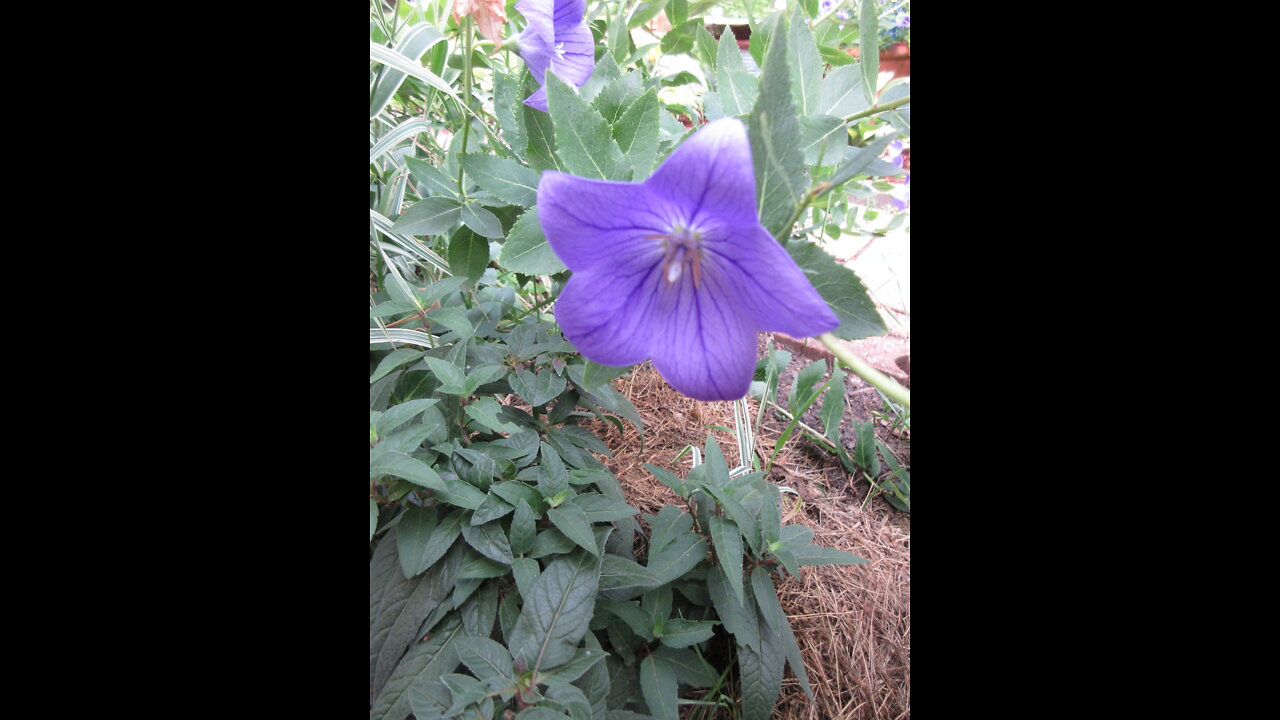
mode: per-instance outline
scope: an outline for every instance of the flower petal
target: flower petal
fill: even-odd
[[[702,244],[706,256],[703,262],[724,278],[726,299],[748,313],[757,331],[782,332],[795,337],[811,337],[833,330],[840,324],[838,319],[798,265],[759,223],[742,225],[718,222],[705,228]]]
[[[660,297],[658,293],[662,275],[660,262],[646,267],[642,262],[590,272],[575,272],[565,285],[555,305],[554,314],[566,338],[587,358],[602,365],[623,366],[640,362],[648,358],[656,337],[654,317]]]
[[[644,183],[654,194],[685,205],[691,214],[690,221],[696,225],[700,216],[722,215],[745,220],[758,218],[752,160],[745,126],[738,118],[724,118],[704,125],[680,145]]]
[[[542,84],[545,71],[550,63],[554,43],[555,31],[550,4],[547,0],[522,0],[516,4],[516,10],[526,19],[526,27],[518,39],[519,53],[537,81]]]
[[[541,86],[533,93],[524,100],[524,104],[544,112],[549,111],[546,95],[546,91],[545,86]]]
[[[654,366],[672,387],[688,397],[704,401],[735,400],[745,395],[750,386],[756,361],[757,338],[749,317],[731,303],[735,295],[727,284],[726,276],[704,267],[699,284],[696,288],[690,273],[685,273],[674,285],[663,287],[651,351]]]
[[[550,61],[550,70],[567,83],[581,87],[590,77],[594,68],[594,39],[585,23],[579,22],[568,29],[556,31],[555,45],[562,53],[554,51]]]
[[[590,179],[549,170],[543,172],[539,183],[537,204],[540,222],[551,248],[565,265],[576,273],[617,266],[628,266],[633,260],[651,265],[660,263],[663,252],[660,241],[652,237],[671,231],[670,210],[664,203],[654,201],[641,184]]]
[[[586,9],[586,0],[554,0],[554,23],[557,30],[575,24],[582,23]],[[551,5],[551,0],[543,0],[544,4]]]

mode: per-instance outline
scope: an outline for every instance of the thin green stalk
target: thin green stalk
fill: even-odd
[[[817,337],[833,354],[836,358],[850,370],[884,393],[888,398],[905,407],[910,407],[910,394],[908,389],[904,388],[893,379],[883,374],[853,354],[845,347],[839,341],[835,336],[828,332]]]
[[[844,120],[845,123],[864,118],[882,112],[890,111],[910,102],[910,95],[882,105],[876,105],[848,116]]]
[[[469,15],[464,17],[464,51],[463,100],[464,108],[470,111],[472,72],[471,62],[472,58],[472,19]],[[469,138],[470,122],[470,117],[463,117],[464,124],[462,140],[461,153],[465,155]],[[457,183],[461,199],[465,204],[466,200],[465,190],[463,182],[463,165],[459,163]]]

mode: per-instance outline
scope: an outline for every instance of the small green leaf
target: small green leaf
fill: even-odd
[[[513,160],[483,153],[459,155],[459,160],[467,176],[485,190],[507,203],[528,208],[535,203],[539,176],[537,172]]]
[[[558,397],[567,387],[567,379],[547,368],[533,373],[523,369],[519,369],[507,378],[513,391],[536,408]]]
[[[392,232],[409,235],[434,235],[443,233],[455,225],[461,217],[461,206],[456,199],[448,197],[430,197],[416,203],[405,210],[390,228]]]
[[[612,126],[612,133],[620,150],[629,160],[633,168],[632,179],[638,181],[647,177],[653,169],[658,149],[659,107],[655,88],[649,88],[646,92],[632,102],[620,116],[618,122]]]
[[[536,534],[536,519],[528,503],[520,499],[515,506],[510,532],[510,543],[512,553],[516,555],[524,555],[532,549]]]
[[[457,648],[460,660],[472,671],[476,678],[484,682],[495,679],[508,684],[514,684],[513,662],[510,654],[506,648],[491,639],[479,637],[464,637],[457,640]]]
[[[665,623],[661,637],[662,644],[675,648],[683,648],[700,643],[711,638],[714,634],[716,625],[721,624],[717,621],[691,621],[678,618],[671,618]]]
[[[549,275],[561,272],[567,269],[548,244],[540,223],[536,206],[532,207],[517,219],[505,241],[499,256],[499,262],[505,269],[529,275]]]
[[[379,513],[377,503],[372,497],[369,501],[370,513],[370,542],[375,534],[378,524],[378,517]]]
[[[710,530],[714,545],[718,568],[735,593],[739,603],[744,602],[743,570],[743,546],[741,532],[736,523],[718,515],[711,515],[710,520]]]
[[[741,116],[750,113],[758,92],[758,79],[748,72],[742,59],[734,34],[727,27],[721,36],[717,50],[717,62],[716,73],[717,91],[722,104],[723,111],[726,116]]]
[[[585,177],[608,180],[626,180],[630,178],[631,166],[613,138],[609,128],[597,110],[577,94],[576,90],[553,73],[548,73],[545,86],[551,118],[554,124],[557,144],[556,153],[569,173]]]
[[[679,720],[678,699],[678,682],[674,668],[663,659],[650,654],[640,664],[640,683],[643,696],[651,714],[658,720]]]
[[[463,276],[478,282],[489,262],[489,245],[487,240],[469,227],[461,227],[450,239],[446,253],[446,259],[452,273],[456,276]],[[501,237],[500,227],[497,237]],[[479,209],[488,214],[488,210]]]
[[[594,555],[599,554],[590,522],[582,509],[570,502],[557,507],[551,508],[548,512],[548,516],[558,529],[576,544]]]
[[[461,220],[466,226],[477,234],[486,238],[501,239],[505,233],[497,216],[476,202],[468,202],[461,209]],[[488,265],[488,244],[484,243],[484,259],[482,267]]]
[[[370,377],[370,384],[376,382],[397,368],[423,358],[423,351],[407,348],[397,348],[383,357],[375,371]]]
[[[470,546],[484,555],[497,562],[509,565],[514,561],[509,541],[499,521],[493,521],[480,525],[473,525],[469,523],[462,526],[463,537]]]
[[[874,103],[877,89],[879,66],[879,20],[876,0],[861,0],[859,11],[860,40],[859,45],[859,60],[863,83],[864,95],[868,102]]]
[[[488,430],[499,433],[511,433],[518,432],[521,428],[517,425],[503,421],[499,417],[501,407],[493,397],[486,396],[478,399],[464,407],[467,415]]]

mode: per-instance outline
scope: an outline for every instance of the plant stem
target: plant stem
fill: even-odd
[[[906,407],[910,408],[910,393],[893,379],[883,374],[854,355],[838,341],[836,337],[829,332],[817,337],[833,354],[843,364],[850,370],[878,389],[893,401]]]
[[[845,118],[843,122],[847,123],[879,113],[895,109],[910,102],[910,95],[896,100],[892,101],[883,105],[876,105],[859,112],[853,114]]]
[[[470,111],[472,72],[471,62],[472,58],[472,19],[469,15],[464,17],[464,53],[463,100],[465,108]],[[464,114],[463,120],[464,124],[462,140],[461,153],[465,155],[470,131],[470,118]],[[461,198],[465,203],[466,197],[463,182],[463,169],[461,163],[459,163],[457,182]]]

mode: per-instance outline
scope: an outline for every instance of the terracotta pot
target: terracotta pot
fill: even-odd
[[[881,49],[880,54],[880,72],[892,72],[895,77],[904,77],[910,75],[910,47],[905,43],[897,43]],[[847,54],[855,58],[859,57],[860,48],[854,47],[846,50]]]

